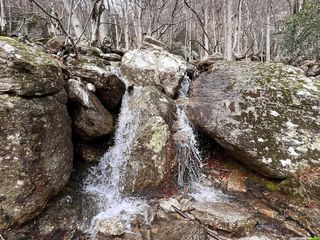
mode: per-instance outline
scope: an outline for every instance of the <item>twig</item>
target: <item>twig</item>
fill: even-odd
[[[192,215],[195,218],[193,219],[191,217],[184,213],[184,211],[180,210],[180,209],[173,205],[170,206],[180,215],[185,218],[189,220],[196,220],[202,227],[204,227],[208,235],[209,235],[215,239],[218,240],[226,240],[228,239],[222,236],[219,236],[218,232],[215,231],[210,229],[203,224],[199,219]]]
[[[75,53],[77,59],[78,55],[78,51],[76,47],[76,45],[73,39],[68,33],[63,26],[63,25],[60,19],[57,17],[51,14],[42,6],[35,0],[29,0],[30,2],[35,4],[38,7],[48,16],[56,21],[64,34],[67,36],[71,43]]]

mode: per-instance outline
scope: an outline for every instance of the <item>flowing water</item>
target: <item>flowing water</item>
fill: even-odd
[[[130,156],[134,139],[139,128],[139,109],[131,109],[129,105],[130,98],[135,97],[140,93],[140,88],[135,87],[132,96],[126,91],[122,101],[122,105],[118,120],[115,136],[115,140],[114,144],[104,155],[97,165],[91,169],[84,183],[84,191],[93,196],[96,201],[100,211],[92,220],[89,231],[94,238],[98,230],[99,223],[107,219],[118,217],[129,225],[130,218],[137,214],[146,214],[148,207],[147,203],[141,199],[130,197],[126,197],[122,195],[123,188],[122,179],[123,173],[126,168],[126,164]],[[190,186],[190,196],[200,201],[213,201],[217,200],[216,190],[199,183],[204,182],[205,178],[202,172],[202,161],[201,156],[192,126],[182,107],[177,107],[177,130],[174,137],[175,138],[178,166],[178,184],[181,186]],[[179,98],[187,98],[190,79],[185,77],[181,85],[179,92]]]
[[[144,212],[148,205],[142,200],[135,198],[124,197],[122,194],[123,186],[121,180],[122,173],[125,169],[127,161],[130,155],[133,141],[139,126],[139,109],[131,109],[129,106],[129,101],[131,97],[135,97],[139,92],[139,88],[136,88],[132,96],[126,91],[122,101],[122,105],[118,121],[114,144],[104,155],[97,166],[92,168],[85,182],[84,190],[94,196],[100,210],[99,214],[93,218],[89,232],[94,235],[97,231],[97,227],[101,221],[115,217],[119,217],[123,220],[128,222],[133,215]]]

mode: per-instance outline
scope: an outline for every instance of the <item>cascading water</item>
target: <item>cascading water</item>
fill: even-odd
[[[125,169],[127,161],[130,155],[131,147],[139,125],[139,109],[131,109],[129,106],[129,100],[136,95],[139,94],[139,88],[136,87],[131,97],[127,90],[122,101],[122,105],[118,121],[117,128],[115,135],[115,141],[114,146],[109,149],[104,155],[97,166],[93,167],[85,181],[84,188],[85,192],[93,195],[97,203],[100,210],[99,214],[93,218],[89,232],[94,235],[97,231],[97,227],[101,221],[115,217],[121,217],[123,221],[128,221],[130,217],[135,214],[142,213],[146,209],[147,205],[144,201],[134,198],[124,197],[122,194],[123,187],[121,179],[122,174]]]
[[[220,200],[225,197],[220,190],[218,191],[209,185],[207,180],[202,172],[202,159],[194,131],[190,122],[182,106],[177,106],[177,131],[175,134],[175,139],[177,151],[178,171],[178,182],[179,186],[183,186],[187,185],[190,187],[189,194],[198,201],[215,201]],[[190,84],[190,80],[188,76],[185,76],[181,84],[180,88],[178,92],[178,99],[188,98],[188,93]]]

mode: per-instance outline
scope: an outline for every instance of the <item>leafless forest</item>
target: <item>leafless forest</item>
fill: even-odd
[[[48,35],[61,35],[68,36],[76,44],[82,41],[87,41],[94,45],[106,43],[112,44],[115,49],[126,50],[140,46],[144,35],[150,35],[168,44],[172,50],[178,51],[187,58],[201,58],[213,53],[221,53],[228,59],[243,59],[249,57],[254,57],[267,62],[282,57],[282,52],[279,46],[281,32],[286,19],[300,10],[307,1],[303,0],[0,0],[1,17],[0,22],[2,33],[25,37],[31,35],[28,30],[32,28],[32,24],[41,24],[40,30],[48,29]]]

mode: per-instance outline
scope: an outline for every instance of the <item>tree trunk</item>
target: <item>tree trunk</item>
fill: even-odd
[[[271,60],[271,46],[270,48],[271,44],[270,35],[271,30],[270,29],[270,17],[269,6],[270,2],[269,0],[267,4],[266,19],[266,61],[268,64]]]
[[[232,61],[233,60],[232,49],[232,0],[224,0],[226,1],[227,13],[227,17],[226,22],[227,20],[226,27],[227,25],[226,32],[227,36],[226,37],[226,58],[228,61]]]
[[[75,10],[74,8],[73,10],[73,3],[72,5],[73,0],[63,0],[64,7],[71,18],[70,21],[71,21],[71,25],[74,31],[74,35],[78,38],[79,38],[82,32],[82,30],[81,23],[77,14]]]
[[[92,7],[94,8],[93,11],[91,18],[91,30],[92,28],[91,37],[91,44],[94,45],[98,44],[100,35],[100,27],[101,17],[103,10],[103,5],[101,1],[96,2],[94,1],[93,0],[93,4],[96,4]]]
[[[203,34],[204,40],[204,46],[205,50],[204,53],[204,57],[206,57],[210,54],[208,54],[209,48],[209,40],[207,35],[208,33],[208,0],[205,0],[205,4],[204,17],[204,27],[205,33]]]
[[[4,0],[0,0],[0,35],[5,34],[6,34],[6,26],[7,24],[5,12],[5,2]]]

